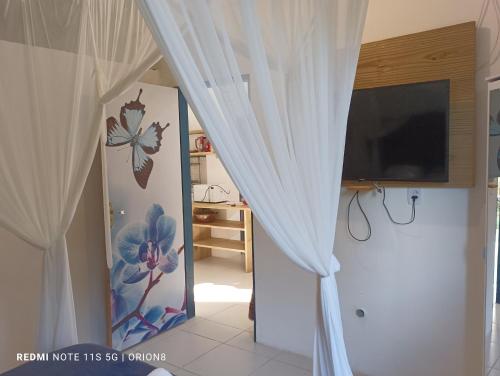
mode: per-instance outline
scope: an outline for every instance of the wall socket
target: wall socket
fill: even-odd
[[[407,191],[407,196],[408,204],[411,205],[412,205],[413,201],[412,198],[413,196],[417,196],[415,203],[417,205],[421,204],[422,198],[422,192],[420,188],[408,188]]]

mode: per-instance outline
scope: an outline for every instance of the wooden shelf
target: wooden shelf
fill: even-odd
[[[192,135],[204,134],[205,133],[203,129],[192,129],[194,130],[189,130],[189,134]]]
[[[194,240],[193,243],[194,246],[210,248],[217,248],[226,250],[230,251],[241,252],[245,252],[245,245],[244,241],[219,238],[212,237],[210,238]]]
[[[251,209],[246,205],[240,202],[232,204],[224,203],[216,203],[194,202],[192,204],[193,209],[202,208],[221,210],[237,210],[243,214],[243,220],[237,220],[217,219],[209,223],[192,222],[193,234],[194,259],[199,260],[211,256],[213,248],[228,251],[244,253],[244,268],[245,272],[251,272],[253,269],[253,252],[252,213]],[[213,237],[212,232],[213,229],[222,230],[235,230],[244,235],[244,240],[237,240]]]
[[[365,181],[361,182],[353,181],[342,181],[342,187],[346,188],[347,190],[365,192],[373,190],[376,188],[375,183],[376,182],[371,182]]]
[[[193,208],[206,208],[211,209],[228,210],[232,209],[237,210],[249,210],[250,212],[250,208],[242,203],[238,204],[217,203],[199,202],[193,202],[192,205]]]
[[[223,229],[235,230],[244,231],[244,222],[242,221],[230,220],[220,219],[216,219],[212,221],[207,223],[201,222],[197,222],[193,219],[193,226],[210,228]]]
[[[190,157],[203,157],[205,156],[214,154],[214,152],[190,152]]]

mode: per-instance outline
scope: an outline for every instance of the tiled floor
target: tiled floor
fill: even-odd
[[[312,375],[312,364],[311,359],[300,355],[284,352],[274,348],[253,342],[253,324],[248,318],[248,303],[250,299],[252,286],[252,274],[243,272],[241,256],[232,254],[226,257],[211,257],[195,263],[195,285],[196,317],[185,324],[158,336],[130,350],[136,352],[166,353],[166,361],[153,364],[164,368],[180,376],[241,376],[245,375],[266,376],[303,376]]]
[[[491,339],[486,343],[488,344],[486,349],[487,353],[486,362],[487,376],[500,376],[500,306],[497,304],[495,304],[493,315],[493,321]]]

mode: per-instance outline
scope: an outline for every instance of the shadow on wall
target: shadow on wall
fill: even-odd
[[[102,191],[102,176],[100,151],[98,147],[78,206],[67,236],[69,258],[75,305],[79,342],[89,342],[103,345],[106,344],[107,328],[107,314],[106,307],[108,286],[104,236],[104,225]]]

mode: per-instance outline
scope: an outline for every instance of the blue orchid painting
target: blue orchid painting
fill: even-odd
[[[144,222],[130,223],[121,228],[117,233],[114,242],[113,267],[111,271],[111,305],[113,344],[115,348],[122,349],[133,345],[186,321],[186,300],[180,308],[150,304],[148,297],[150,293],[160,282],[162,277],[175,271],[179,262],[179,256],[185,247],[174,249],[173,245],[176,233],[176,223],[175,219],[165,214],[163,208],[158,204],[152,204],[146,214]]]

